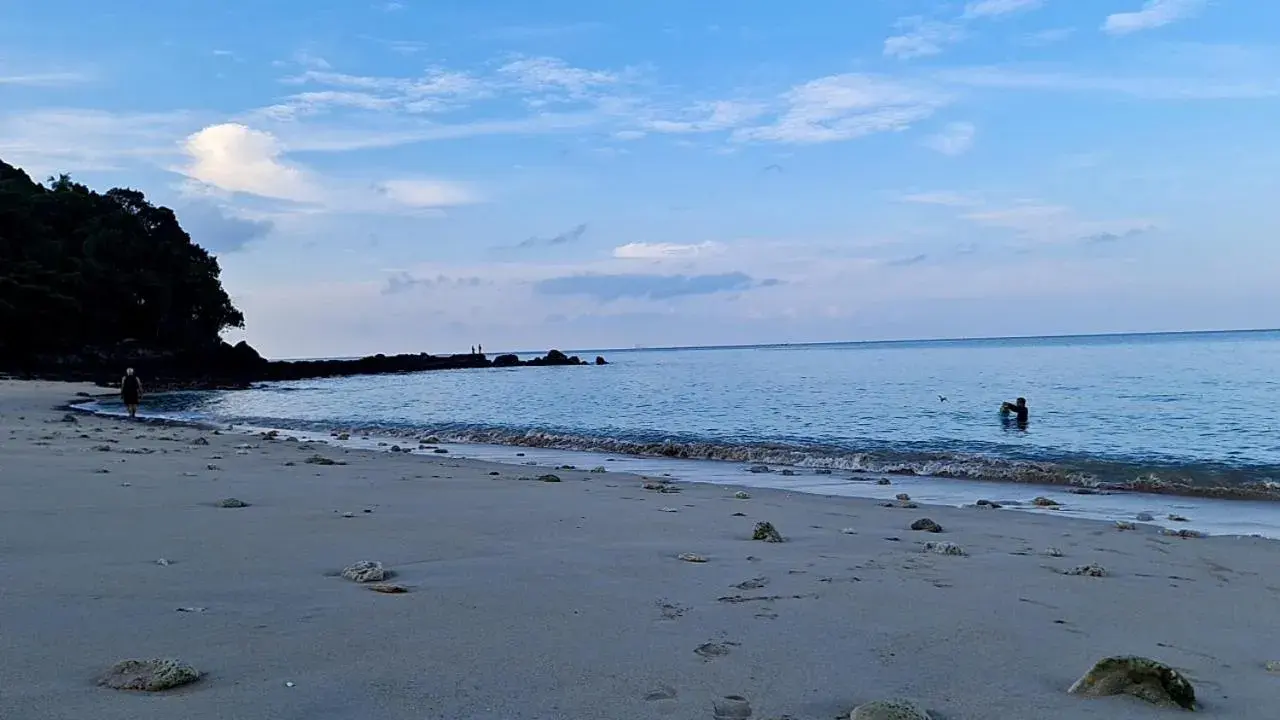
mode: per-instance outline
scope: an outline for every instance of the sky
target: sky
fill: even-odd
[[[95,188],[134,187],[175,210],[195,241],[219,256],[224,285],[248,321],[228,339],[245,339],[270,357],[345,356],[379,352],[570,349],[1270,327],[1280,326],[1280,3],[1257,0],[645,0],[407,0],[0,2],[0,158],[41,179],[63,172]]]

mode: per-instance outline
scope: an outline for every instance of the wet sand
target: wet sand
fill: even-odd
[[[639,476],[555,470],[562,483],[535,480],[549,469],[458,460],[446,454],[372,452],[79,415],[74,423],[54,408],[88,386],[0,381],[0,715],[14,719],[305,718],[710,718],[716,697],[744,695],[759,719],[829,720],[868,700],[907,695],[948,720],[1004,718],[1151,718],[1169,714],[1130,697],[1085,699],[1064,692],[1097,658],[1117,654],[1146,655],[1180,668],[1197,684],[1204,718],[1271,718],[1280,681],[1265,665],[1280,658],[1273,628],[1280,612],[1279,544],[1254,538],[1175,539],[1146,527],[1121,532],[1112,524],[986,509],[881,507],[880,502],[748,488],[750,499],[734,498],[735,488],[674,481],[679,492],[646,491]],[[94,679],[119,659],[179,657],[206,673],[194,686],[154,695],[100,689]],[[381,561],[409,593],[381,594],[335,575],[360,559]],[[749,539],[756,521],[771,521],[788,541],[768,544]],[[959,558],[922,552],[925,541],[957,542],[969,553]],[[1092,563],[1106,567],[1107,577],[1065,576],[1063,570]],[[939,535],[908,529],[923,516],[945,528]],[[346,464],[310,465],[315,454]],[[700,554],[707,562],[682,562],[681,553]],[[216,507],[233,496],[249,507]]]

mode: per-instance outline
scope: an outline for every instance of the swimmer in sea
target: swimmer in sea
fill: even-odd
[[[1000,411],[1002,416],[1006,417],[1011,413],[1016,416],[1016,422],[1020,425],[1025,425],[1029,419],[1029,411],[1025,397],[1018,397],[1014,403],[1006,402],[1002,403]]]

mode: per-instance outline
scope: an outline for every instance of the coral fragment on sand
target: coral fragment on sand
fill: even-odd
[[[1118,656],[1103,659],[1098,662],[1069,689],[1068,693],[1094,697],[1129,694],[1159,706],[1195,710],[1196,698],[1193,686],[1180,672],[1163,663],[1139,656]]]
[[[119,690],[129,690],[151,692],[159,692],[193,683],[201,677],[201,673],[189,664],[175,659],[153,659],[149,660],[125,660],[117,663],[99,678],[98,685]]]

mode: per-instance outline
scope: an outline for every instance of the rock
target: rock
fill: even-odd
[[[170,566],[171,562],[167,559],[163,558],[160,558],[155,561],[157,565],[164,567]]]
[[[208,446],[209,442],[207,438],[201,437],[196,437],[191,443],[191,445],[196,446]]]
[[[304,461],[308,464],[319,465],[324,466],[345,465],[345,462],[335,460],[319,455],[314,455],[309,457]]]
[[[444,448],[435,448],[432,453],[439,454],[448,454],[448,450]]]
[[[1280,661],[1270,661],[1265,664],[1265,669],[1269,672],[1276,673],[1280,673]]]
[[[1203,538],[1204,534],[1199,531],[1188,529],[1181,529],[1175,530],[1170,528],[1166,528],[1162,530],[1162,535],[1177,537],[1185,539],[1198,538]]]
[[[677,508],[671,507],[663,507],[659,509],[662,512],[671,513],[675,513],[680,511]]]
[[[692,563],[703,563],[708,562],[706,558],[700,555],[693,553],[683,553],[677,556],[679,560]]]
[[[561,465],[556,469],[564,471],[571,471],[576,470],[576,466],[572,465]]]
[[[899,501],[904,503],[912,501],[909,494],[905,493],[899,493],[894,497]]]
[[[783,542],[785,540],[770,522],[758,522],[754,527],[752,539],[757,541],[761,541],[775,543]]]
[[[746,720],[751,718],[753,712],[749,703],[744,697],[736,695],[730,695],[713,701],[713,720]]]
[[[755,465],[749,468],[749,472],[759,474],[772,472],[771,468],[766,465]]]
[[[1042,497],[1036,497],[1032,502],[1033,505],[1039,507],[1059,507],[1060,503],[1049,498],[1041,496]]]
[[[340,433],[335,436],[339,441],[346,441],[350,440],[351,436],[349,433]]]
[[[500,476],[500,472],[496,471],[490,471],[492,472],[488,472],[489,476]]]
[[[402,451],[402,450],[401,446],[397,445],[392,445],[390,449],[390,451],[394,453],[398,453]]]
[[[71,413],[67,413],[62,417],[62,422],[67,423],[73,424],[78,423],[78,419],[75,415]]]
[[[1063,572],[1067,575],[1095,577],[1104,577],[1108,574],[1105,568],[1099,565],[1091,564],[1080,566]]]
[[[826,468],[815,469],[814,473],[815,475],[828,476],[833,474],[833,470]]]
[[[352,512],[344,512],[343,514],[342,512],[342,517],[347,518],[354,518],[355,514]]]
[[[796,476],[796,471],[789,469],[783,469],[780,474],[784,476]]]
[[[1135,517],[1136,520],[1142,522],[1150,522],[1154,521],[1154,517],[1151,513],[1143,512],[1142,513],[1138,513]]]
[[[943,528],[937,523],[931,519],[927,518],[922,518],[912,523],[911,529],[915,531],[924,531],[934,533],[939,533],[943,531]]]
[[[227,498],[218,502],[218,507],[228,509],[249,507],[249,504],[236,498]]]
[[[846,527],[840,531],[844,534],[852,535],[857,534],[857,530],[852,527]]]
[[[98,679],[98,685],[114,689],[153,692],[159,692],[193,683],[200,679],[201,673],[189,664],[175,659],[153,659],[151,660],[126,660],[117,663]]]
[[[1117,530],[1123,531],[1136,530],[1136,526],[1134,523],[1126,521],[1117,521],[1115,525]]]
[[[751,498],[750,494],[745,491],[737,491],[734,495],[735,499],[745,500]]]
[[[893,484],[889,478],[881,478],[876,481],[877,485],[885,486]]]
[[[917,704],[909,700],[899,699],[897,700],[886,700],[870,702],[859,706],[853,710],[850,716],[850,720],[932,720],[931,715]]]
[[[609,364],[602,356],[597,356],[594,363],[598,366],[601,366]]]
[[[931,541],[924,544],[924,551],[937,554],[955,556],[964,556],[968,553],[960,546],[951,542],[935,542]]]
[[[1187,518],[1176,514],[1168,514],[1168,520],[1174,522],[1189,522]]]
[[[556,475],[552,474],[547,474],[539,477],[538,480],[542,482],[552,483],[556,483],[561,482],[561,478]]]
[[[402,585],[391,583],[376,583],[369,586],[369,590],[380,593],[387,594],[400,594],[408,592],[408,588]]]
[[[218,465],[210,463],[206,465],[206,470],[211,471],[218,471],[221,469]]]
[[[975,507],[991,509],[999,509],[1004,507],[1000,504],[989,500],[981,499],[975,503]]]
[[[389,575],[380,562],[367,560],[358,562],[343,569],[341,573],[342,577],[357,583],[363,583],[380,582],[386,579]]]
[[[1096,697],[1129,694],[1159,706],[1195,710],[1196,698],[1193,686],[1180,672],[1163,663],[1139,656],[1120,656],[1106,658],[1098,662],[1067,691],[1072,694]]]
[[[607,472],[607,468],[603,466],[596,466],[591,469],[589,473],[596,474],[602,474]]]
[[[1048,548],[1044,551],[1044,555],[1057,558],[1059,557],[1063,557],[1063,552],[1057,548],[1052,547]]]

